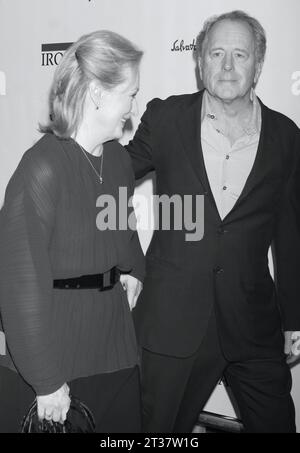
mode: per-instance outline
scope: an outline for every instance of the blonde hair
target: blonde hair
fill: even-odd
[[[105,89],[111,89],[126,80],[125,68],[137,69],[144,52],[137,49],[130,41],[116,33],[106,30],[100,30],[83,36],[68,48],[56,69],[49,96],[49,120],[47,124],[39,127],[41,132],[51,132],[62,138],[69,138],[77,129],[82,118],[85,98],[91,81],[97,79]]]

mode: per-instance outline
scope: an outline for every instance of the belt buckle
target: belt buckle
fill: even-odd
[[[102,283],[100,288],[99,289],[100,292],[107,291],[113,289],[114,286],[118,280],[118,272],[116,268],[116,266],[109,271],[109,284],[108,284],[104,286],[104,281],[105,279],[103,273],[102,276]]]
[[[111,276],[112,270],[110,270],[109,273],[109,275],[104,275],[108,273],[105,273],[101,274],[101,280],[99,290],[101,292],[107,291],[113,288],[113,286],[111,280]]]

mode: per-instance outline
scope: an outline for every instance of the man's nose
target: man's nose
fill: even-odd
[[[223,64],[223,70],[226,71],[231,71],[233,68],[233,61],[232,54],[230,53],[226,53],[224,57]]]

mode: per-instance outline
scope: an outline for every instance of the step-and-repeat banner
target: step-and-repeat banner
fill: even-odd
[[[141,87],[138,96],[139,113],[133,119],[133,128],[125,133],[121,143],[127,143],[136,128],[147,102],[154,97],[165,98],[170,95],[198,91],[193,55],[196,37],[205,19],[213,15],[236,9],[242,9],[259,19],[266,30],[268,39],[267,59],[256,91],[266,105],[287,115],[300,126],[300,30],[299,26],[300,0],[128,0],[0,0],[0,204],[2,204],[5,187],[21,156],[39,137],[37,126],[47,115],[47,97],[54,70],[60,60],[67,45],[83,34],[99,29],[109,29],[124,35],[138,45],[145,53],[141,68]],[[207,405],[207,410],[227,415],[235,415],[223,386],[219,384]],[[297,411],[298,430],[300,431],[300,365],[293,368],[293,395]],[[150,196],[153,182],[149,179],[137,188],[137,193]],[[145,251],[151,238],[151,231],[140,231],[141,242]]]

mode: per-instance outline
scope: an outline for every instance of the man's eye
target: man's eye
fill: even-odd
[[[221,52],[213,52],[212,55],[213,58],[218,58],[222,57],[223,53]]]
[[[246,57],[246,55],[241,53],[236,53],[235,55],[237,59],[245,59]]]

